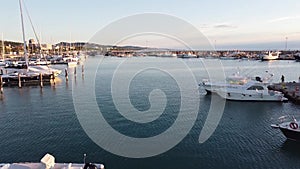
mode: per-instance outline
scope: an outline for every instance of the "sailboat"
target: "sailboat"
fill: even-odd
[[[40,74],[49,75],[54,74],[55,76],[59,75],[62,71],[60,70],[51,68],[47,66],[38,65],[34,65],[34,66],[29,65],[28,56],[27,46],[26,42],[25,33],[24,23],[23,14],[22,0],[19,0],[20,13],[21,17],[22,35],[23,39],[24,51],[24,55],[25,61],[19,61],[17,64],[13,65],[6,66],[8,74],[12,73],[15,74],[21,74],[30,76],[33,75]]]
[[[50,80],[55,78],[53,77],[56,76],[61,73],[61,70],[53,69],[43,66],[29,66],[27,48],[25,35],[23,18],[22,5],[22,0],[19,0],[21,19],[22,30],[24,49],[24,55],[25,61],[19,62],[16,67],[6,67],[7,74],[5,74],[1,75],[3,80],[3,85],[11,86],[13,85],[17,85],[20,87],[24,84],[36,84],[36,82],[40,83],[41,87],[42,86],[44,81],[45,82],[50,83]]]

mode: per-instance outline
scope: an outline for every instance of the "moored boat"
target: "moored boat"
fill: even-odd
[[[278,52],[270,52],[269,50],[268,54],[263,55],[261,58],[262,61],[276,60],[279,59],[280,52],[276,51]]]
[[[239,101],[268,101],[281,102],[289,100],[283,96],[285,95],[284,94],[278,91],[269,90],[267,87],[267,84],[261,82],[255,81],[250,81],[243,85],[240,85],[228,86],[220,89],[217,93],[217,94],[223,98],[228,100]]]
[[[284,116],[280,118],[280,124],[272,124],[271,127],[278,129],[284,134],[287,139],[296,141],[300,141],[300,127],[299,129],[300,123],[295,119],[297,118],[293,117],[291,118],[293,119],[285,122],[282,121],[287,117]]]
[[[64,59],[63,57],[63,61],[69,66],[67,67],[74,67],[78,64],[79,60],[77,57],[66,57]]]
[[[0,169],[104,169],[104,165],[103,164],[91,163],[86,163],[84,162],[83,164],[77,163],[55,163],[55,159],[52,155],[48,154],[47,154],[40,160],[39,164],[38,162],[33,162],[15,163],[4,163],[0,164]]]
[[[224,82],[219,82],[221,81],[214,82],[210,81],[207,79],[203,79],[202,84],[199,84],[199,86],[203,86],[207,93],[209,94],[213,92],[216,92],[222,88],[229,86],[236,85],[242,85],[246,83],[250,80],[250,78],[245,76],[240,75],[240,74],[238,71],[230,76],[226,77],[226,81]]]
[[[270,90],[268,89],[268,85],[269,85],[273,76],[273,74],[271,74],[267,71],[266,70],[267,76],[263,78],[257,76],[254,78],[250,77],[242,76],[238,72],[232,75],[233,76],[228,76],[224,82],[215,82],[205,81],[201,84],[207,92],[208,93],[212,93],[212,92],[217,94],[221,97],[227,100],[240,101],[272,101],[281,102],[289,100],[283,96],[285,95],[282,92]]]

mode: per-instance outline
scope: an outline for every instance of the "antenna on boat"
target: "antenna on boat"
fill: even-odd
[[[22,4],[22,0],[19,0],[20,11],[21,17],[22,32],[23,37],[24,49],[24,54],[26,65],[27,70],[28,68],[28,63],[27,48],[25,35],[24,22],[23,17]]]
[[[84,154],[84,158],[83,159],[85,165],[86,162],[86,156],[88,155]]]

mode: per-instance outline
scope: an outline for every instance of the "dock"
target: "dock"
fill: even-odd
[[[283,83],[279,83],[273,84],[267,87],[271,90],[278,91],[279,91],[283,93],[286,98],[288,98],[288,100],[296,104],[300,104],[300,83],[298,82],[285,82]]]
[[[25,75],[27,76],[21,75],[20,74],[18,75],[10,76],[0,75],[1,87],[12,87],[16,86],[20,87],[27,86],[39,86],[43,87],[45,85],[49,85],[55,80],[53,74],[45,74],[29,75],[31,76]]]

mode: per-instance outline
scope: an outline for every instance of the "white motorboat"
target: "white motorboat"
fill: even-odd
[[[279,56],[281,52],[276,51],[278,52],[270,52],[269,50],[268,54],[263,55],[261,58],[262,61],[275,60],[279,59]]]
[[[234,86],[238,87],[247,83],[250,81],[256,81],[266,83],[266,84],[271,82],[271,78],[273,77],[273,74],[268,73],[268,71],[266,71],[267,74],[268,75],[263,78],[262,78],[258,76],[252,77],[244,76],[239,73],[239,71],[238,71],[230,76],[227,76],[225,81],[222,82],[218,81],[212,81],[207,79],[203,79],[202,84],[199,84],[199,86],[203,86],[207,93],[209,94],[213,92],[213,93],[218,91],[222,88],[230,87],[234,87]]]
[[[176,56],[179,58],[187,59],[192,58],[197,58],[198,56],[196,54],[189,52],[188,53]]]
[[[6,64],[5,60],[2,60],[1,58],[0,62],[0,66],[6,66]]]
[[[287,138],[294,141],[300,141],[300,127],[299,129],[300,124],[296,119],[295,117],[292,117],[292,120],[285,121],[287,120],[284,119],[288,118],[285,116],[283,116],[279,118],[280,122],[279,124],[272,124],[271,127],[278,129],[282,130],[281,131],[286,137]]]
[[[222,88],[229,86],[236,85],[243,85],[248,82],[251,78],[244,76],[240,75],[240,74],[238,71],[230,76],[226,77],[226,81],[222,82],[218,81],[217,82],[211,81],[207,79],[203,79],[202,84],[199,84],[199,86],[203,86],[207,93],[209,94],[213,92],[216,92]]]
[[[66,57],[64,58],[63,59],[64,63],[67,63],[68,67],[73,67],[77,66],[79,59],[76,57]]]
[[[14,163],[4,163],[0,164],[0,169],[104,169],[104,165],[102,164],[85,163],[85,161],[83,164],[75,163],[55,163],[55,159],[52,155],[48,154],[47,154],[40,160],[39,164],[38,162],[34,163],[35,162]]]
[[[225,87],[219,89],[216,93],[222,97],[223,98],[228,100],[243,101],[279,101],[277,102],[287,101],[288,99],[284,97],[284,94],[280,92],[276,91],[270,90],[267,88],[267,84],[261,82],[255,81],[250,81],[243,85],[229,85]]]
[[[48,61],[44,58],[31,58],[29,61],[29,65],[50,65],[51,63],[52,62]]]

